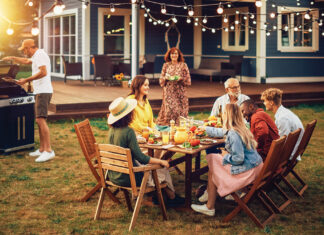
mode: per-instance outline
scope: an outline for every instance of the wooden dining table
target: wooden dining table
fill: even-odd
[[[191,148],[193,149],[183,148],[176,145],[170,148],[166,148],[162,145],[146,144],[140,144],[140,148],[148,148],[148,156],[154,157],[154,150],[166,150],[166,154],[163,154],[162,159],[169,160],[170,167],[176,166],[181,163],[185,161],[185,208],[190,208],[191,204],[192,184],[193,180],[200,180],[200,176],[208,171],[208,166],[201,167],[201,152],[209,148],[216,147],[222,147],[225,140],[223,139],[209,138],[217,141],[209,144],[200,144],[199,148]],[[183,156],[173,159],[172,160],[172,156],[176,153],[180,153],[184,155]],[[192,159],[195,159],[195,166],[193,170],[192,163]]]

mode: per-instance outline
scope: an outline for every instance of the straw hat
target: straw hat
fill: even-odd
[[[122,97],[118,97],[120,98],[116,98],[110,105],[109,108],[110,114],[108,118],[108,124],[112,124],[124,117],[132,111],[137,105],[137,100],[135,99],[125,99]]]
[[[25,39],[22,43],[21,47],[17,49],[19,50],[23,50],[24,48],[28,48],[36,46],[34,40],[32,39]]]

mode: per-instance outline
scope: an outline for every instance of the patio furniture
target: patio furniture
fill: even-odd
[[[149,54],[145,55],[145,61],[147,61],[143,64],[143,68],[141,70],[141,74],[145,75],[146,74],[151,74],[153,75],[152,78],[154,79],[154,65],[156,57],[156,55],[152,54]]]
[[[120,62],[118,65],[118,70],[120,73],[124,73],[124,75],[132,76],[131,75],[131,64],[129,63]]]
[[[96,186],[91,189],[86,195],[81,198],[81,201],[84,202],[88,200],[91,196],[99,190],[101,186],[100,181],[100,177],[97,171],[98,167],[98,164],[93,160],[97,160],[95,158],[96,154],[95,145],[96,142],[89,120],[87,119],[83,121],[74,125],[74,126],[82,151],[90,169],[97,182]],[[108,190],[107,189],[107,193],[110,198],[117,203],[120,203],[118,199]]]
[[[224,77],[236,77],[236,75],[240,75],[240,81],[242,76],[241,74],[241,70],[243,59],[243,55],[230,55],[230,61],[227,63],[223,62],[222,64],[221,62],[221,76]]]
[[[200,164],[201,151],[205,150],[212,147],[219,147],[224,145],[224,139],[216,139],[217,142],[212,143],[208,145],[202,145],[196,149],[190,149],[180,148],[179,146],[175,146],[167,149],[167,152],[164,154],[162,159],[167,160],[172,157],[176,153],[180,153],[185,155],[169,161],[170,168],[179,164],[185,161],[185,207],[190,210],[191,203],[192,187],[192,183],[195,179],[200,181],[200,175],[204,174],[204,173],[208,172],[208,166],[201,167]],[[159,146],[147,144],[139,144],[141,148],[148,148],[148,156],[154,157],[154,150],[165,150],[163,146]],[[195,164],[194,171],[192,168],[192,159],[195,159]]]
[[[276,181],[278,180],[276,180],[285,168],[297,142],[301,131],[301,129],[297,129],[296,131],[290,133],[287,138],[283,147],[282,153],[280,157],[278,158],[277,167],[273,168],[277,170],[275,170],[272,175],[272,179],[269,177],[268,183],[261,188],[260,191],[261,195],[265,198],[275,211],[277,213],[281,213],[291,202],[290,198],[289,198]],[[282,205],[278,205],[270,198],[269,193],[275,189],[280,194],[275,194],[281,196],[284,200],[284,202],[280,204]]]
[[[127,191],[131,191],[133,197],[137,198],[136,203],[130,225],[128,230],[130,231],[134,228],[135,224],[142,202],[144,194],[149,192],[156,191],[158,198],[160,207],[164,220],[167,220],[167,216],[165,207],[161,191],[161,188],[167,187],[165,182],[160,185],[157,174],[156,170],[162,168],[160,165],[147,165],[134,168],[130,149],[108,144],[96,144],[96,154],[98,162],[100,179],[101,179],[101,191],[96,210],[94,220],[99,219],[104,199],[104,194],[111,186],[119,188],[123,191],[129,211],[133,210],[132,209],[131,202]],[[122,173],[129,175],[130,179],[131,187],[125,187],[117,185],[110,181],[106,179],[104,174],[104,170],[109,170]],[[136,186],[135,176],[134,172],[143,172],[144,174],[140,187]],[[147,184],[149,173],[151,172],[154,180],[155,187],[148,187]]]
[[[221,64],[229,61],[228,59],[212,58],[201,58],[201,61],[198,69],[190,69],[190,74],[192,75],[196,75],[209,76],[210,82],[212,82],[213,78],[213,76],[221,76]]]
[[[82,75],[82,64],[81,62],[71,63],[69,61],[65,60],[65,57],[63,56],[61,56],[63,62],[64,70],[64,83],[66,83],[67,77],[70,76],[80,76],[80,81],[83,82]]]
[[[110,57],[105,55],[94,55],[94,81],[96,86],[96,79],[97,77],[101,77],[104,83],[105,81],[106,85],[111,85],[115,83],[113,76],[113,66],[112,61]]]
[[[302,198],[304,196],[302,196],[304,192],[308,187],[308,186],[304,181],[297,173],[294,169],[298,162],[297,157],[299,156],[301,157],[304,153],[307,147],[314,130],[317,123],[316,119],[306,125],[305,131],[302,138],[297,150],[294,155],[292,159],[288,162],[285,170],[281,173],[280,177],[283,182],[298,196]],[[288,181],[287,177],[288,175],[292,175],[299,182],[302,187],[299,190]]]
[[[278,159],[280,158],[286,138],[286,136],[285,136],[273,141],[270,148],[260,174],[259,175],[249,188],[248,193],[241,199],[236,192],[231,193],[232,196],[237,204],[236,208],[226,216],[223,220],[223,222],[228,222],[238,214],[242,210],[249,216],[258,227],[264,228],[266,224],[272,220],[276,214],[272,208],[264,199],[260,194],[260,190],[268,181],[272,176],[278,164]],[[269,214],[269,215],[262,223],[260,220],[247,205],[253,197],[256,197]]]

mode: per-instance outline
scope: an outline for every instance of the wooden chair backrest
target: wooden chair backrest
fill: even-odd
[[[308,144],[312,135],[314,130],[317,123],[317,121],[316,119],[307,124],[302,138],[296,152],[295,153],[293,157],[290,162],[291,162],[291,165],[295,165],[297,161],[297,158],[299,155],[302,156],[307,147]]]
[[[75,130],[80,144],[81,148],[86,159],[90,160],[90,161],[96,156],[96,152],[95,145],[96,141],[91,127],[90,123],[88,119],[85,119],[85,120],[81,122],[74,125]]]
[[[254,191],[258,189],[268,182],[269,179],[272,179],[272,176],[275,172],[278,165],[278,161],[282,153],[283,147],[285,143],[286,139],[286,136],[283,136],[276,140],[273,140],[268,153],[262,169],[261,172],[255,181],[251,189],[252,193],[251,193],[250,197],[253,195]]]
[[[281,156],[279,160],[279,163],[277,168],[279,169],[283,167],[287,164],[292,153],[295,147],[299,137],[301,130],[300,128],[292,132],[288,135],[285,143],[283,149]]]
[[[105,187],[106,185],[103,170],[109,170],[122,173],[129,174],[132,191],[134,196],[137,196],[138,191],[137,190],[134,172],[133,169],[133,164],[132,159],[131,152],[129,148],[124,148],[119,146],[108,144],[95,144],[96,148],[96,155],[98,160],[99,170],[102,186]]]
[[[111,57],[104,55],[94,55],[94,73],[96,77],[111,77],[113,72],[113,65],[111,59]]]

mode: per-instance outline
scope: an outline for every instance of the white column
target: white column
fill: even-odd
[[[202,52],[202,30],[200,25],[196,26],[193,25],[194,31],[194,41],[193,39],[194,46],[193,44],[194,50],[194,68],[198,68],[200,64]],[[200,15],[202,14],[202,10],[200,6],[199,8],[194,8],[195,15]],[[194,0],[194,5],[198,5],[201,4],[201,0]],[[199,20],[201,20],[200,18]],[[194,22],[193,23],[194,25]]]
[[[139,5],[137,4],[132,4],[132,51],[131,70],[131,76],[132,78],[136,76],[139,72]]]
[[[265,79],[266,77],[266,38],[267,40],[266,32],[264,29],[264,24],[266,21],[266,12],[267,14],[266,8],[266,4],[267,4],[265,0],[262,0],[262,7],[258,8],[257,6],[257,31],[256,60],[256,81],[257,83],[261,83],[261,78]]]
[[[82,66],[83,80],[90,80],[90,12],[91,4],[88,4],[90,5],[86,8],[84,9],[82,6]]]

